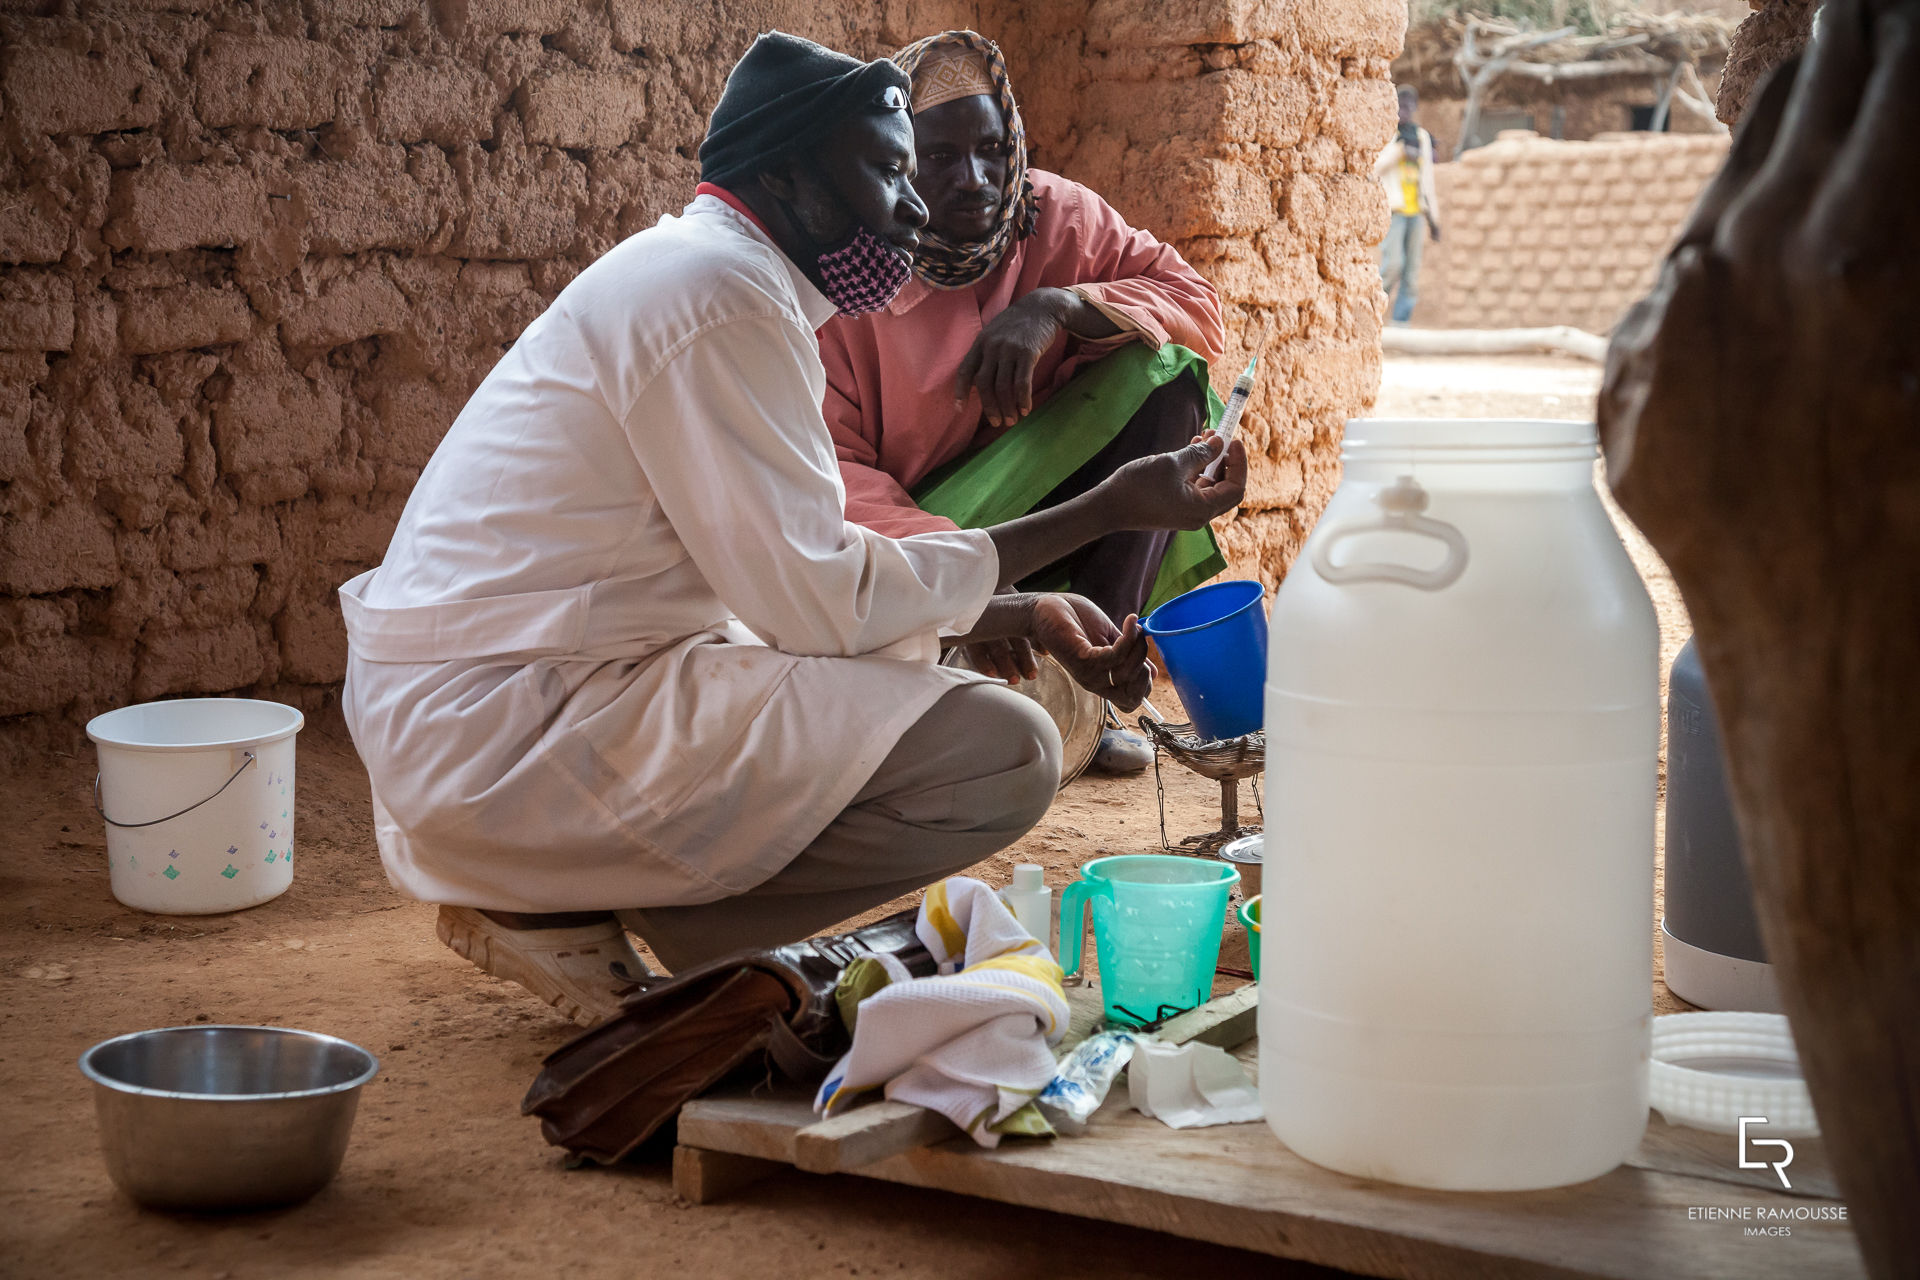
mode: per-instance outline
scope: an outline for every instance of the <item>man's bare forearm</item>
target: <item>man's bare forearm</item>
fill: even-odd
[[[1061,323],[1074,336],[1088,340],[1099,340],[1115,336],[1121,332],[1121,326],[1117,324],[1103,311],[1078,292],[1071,289],[1059,289],[1059,293],[1065,296],[1059,300]]]
[[[997,640],[1031,638],[1035,594],[1016,592],[1003,592],[992,597],[972,629],[965,636],[944,638],[942,644],[965,645]]]
[[[1006,588],[1085,545],[1120,529],[1109,509],[1112,505],[1098,487],[1067,501],[987,529],[999,556],[999,588]]]

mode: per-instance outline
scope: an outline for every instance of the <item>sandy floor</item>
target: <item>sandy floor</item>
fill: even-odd
[[[616,1171],[569,1171],[517,1106],[543,1055],[568,1037],[570,1026],[516,989],[475,972],[434,941],[431,908],[401,899],[383,880],[371,838],[365,777],[339,725],[321,717],[299,740],[300,865],[293,890],[269,905],[227,917],[159,918],[123,909],[108,895],[103,834],[90,809],[91,753],[49,759],[7,776],[0,789],[14,844],[0,871],[0,1208],[0,1274],[38,1277],[168,1274],[243,1276],[693,1275],[1002,1277],[1328,1274],[1143,1232],[850,1179],[784,1173],[731,1203],[696,1209],[675,1199],[662,1156]],[[89,1043],[136,1028],[194,1022],[280,1023],[324,1030],[363,1044],[382,1058],[381,1075],[367,1088],[341,1177],[306,1207],[238,1218],[143,1214],[113,1190],[97,1153],[88,1089],[72,1062]],[[1551,359],[1390,360],[1380,415],[1584,417],[1599,375],[1593,366]],[[1084,779],[1068,789],[1039,829],[979,873],[1003,883],[1015,861],[1040,861],[1057,887],[1092,856],[1160,847],[1152,774],[1133,779]],[[1216,786],[1171,767],[1166,773],[1168,826],[1174,839],[1218,825]],[[1667,659],[1687,632],[1665,568],[1637,542],[1634,551],[1660,607]],[[1223,965],[1245,965],[1244,944],[1233,929]]]

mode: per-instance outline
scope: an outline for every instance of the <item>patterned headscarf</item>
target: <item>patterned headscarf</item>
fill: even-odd
[[[933,288],[950,290],[969,286],[996,268],[1012,241],[1032,235],[1036,214],[1034,194],[1027,173],[1027,154],[1024,127],[1001,52],[996,43],[970,30],[954,30],[917,41],[897,52],[891,60],[913,79],[912,109],[915,114],[972,92],[990,92],[996,98],[1007,129],[1010,153],[998,218],[992,232],[980,243],[955,245],[928,228],[922,229],[914,266],[915,274]]]

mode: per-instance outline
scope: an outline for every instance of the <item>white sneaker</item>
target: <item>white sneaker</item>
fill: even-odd
[[[518,984],[581,1026],[592,1027],[620,1012],[622,991],[632,988],[631,979],[616,976],[610,966],[620,964],[629,976],[649,973],[619,923],[611,917],[602,924],[554,929],[514,929],[496,922],[477,909],[441,905],[435,931],[444,944],[488,974]]]

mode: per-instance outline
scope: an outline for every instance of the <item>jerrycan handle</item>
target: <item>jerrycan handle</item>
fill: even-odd
[[[1373,499],[1383,512],[1380,519],[1354,522],[1323,530],[1313,555],[1313,566],[1323,579],[1338,584],[1373,582],[1394,583],[1437,592],[1451,585],[1463,574],[1469,559],[1468,541],[1457,526],[1424,515],[1430,495],[1408,474],[1376,492]],[[1424,569],[1384,561],[1334,564],[1333,550],[1347,538],[1374,532],[1400,532],[1435,538],[1447,547],[1447,556],[1436,568]]]
[[[1112,900],[1112,888],[1106,881],[1081,878],[1068,884],[1062,892],[1059,929],[1060,944],[1063,954],[1057,957],[1063,965],[1063,976],[1072,976],[1081,969],[1085,924],[1085,910],[1092,898],[1101,897]]]

